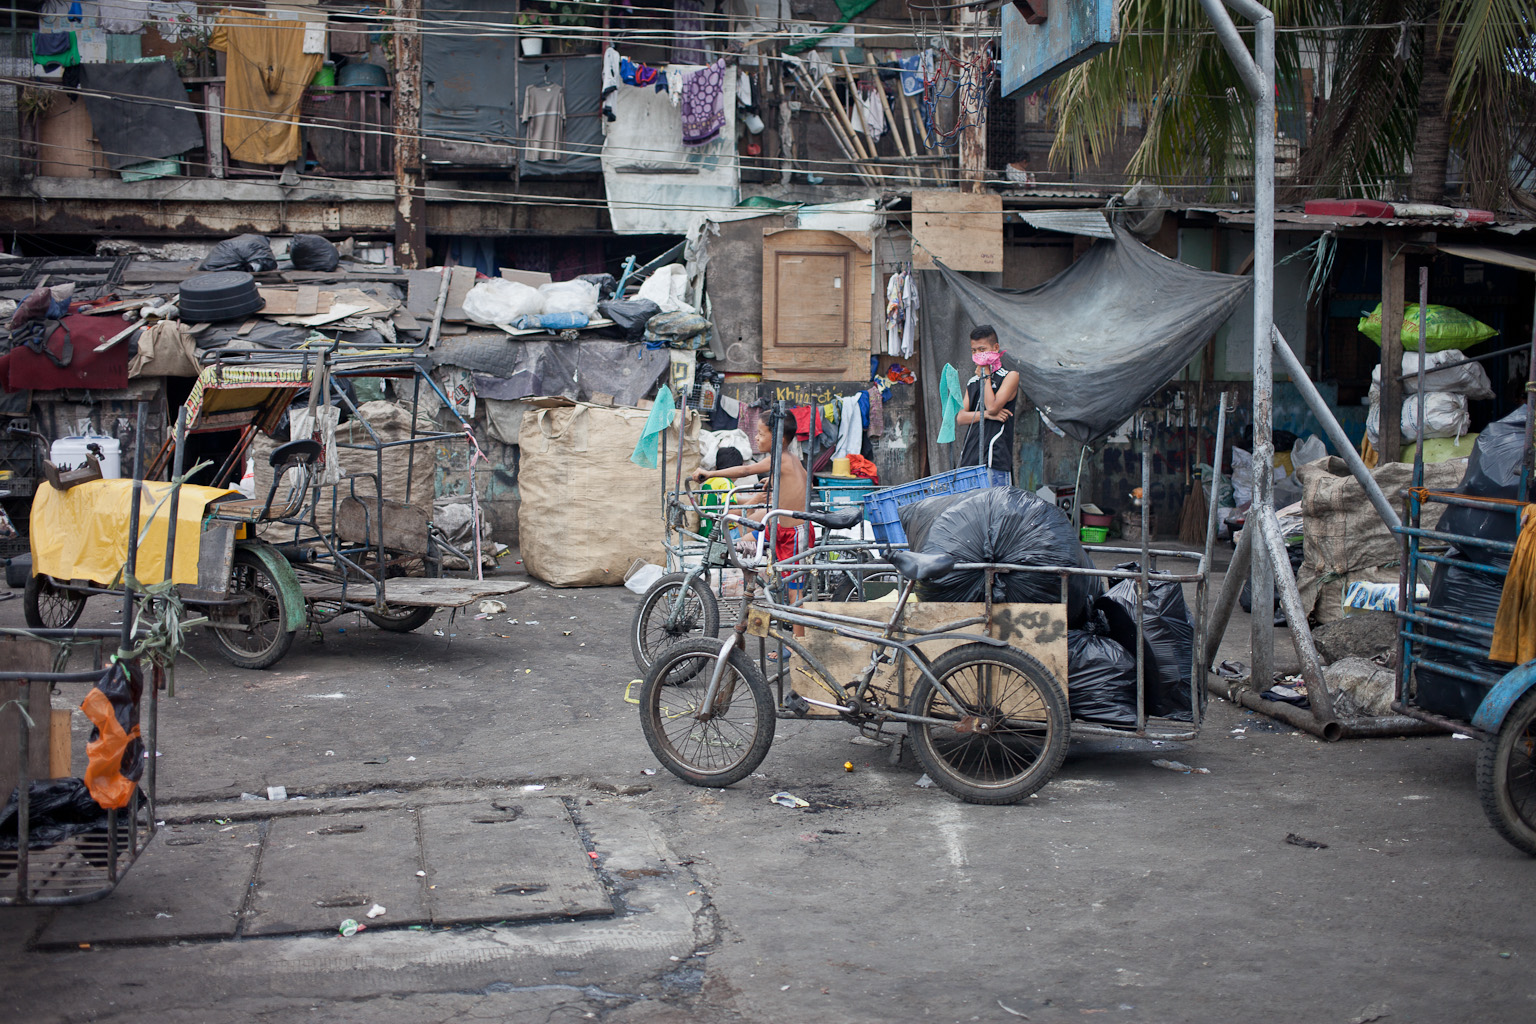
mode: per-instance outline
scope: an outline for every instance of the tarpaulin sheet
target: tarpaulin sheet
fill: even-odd
[[[601,109],[601,55],[544,55],[519,59],[515,9],[499,0],[425,0],[422,17],[429,24],[422,41],[422,129],[429,146],[435,141],[460,144],[454,159],[464,165],[512,166],[521,163],[524,178],[597,173],[603,141]],[[562,85],[566,115],[561,149],[567,153],[558,161],[520,161],[525,127],[518,118],[525,88],[546,83]],[[476,144],[508,148],[480,150]],[[464,22],[473,23],[475,30],[464,29]]]
[[[108,479],[80,484],[62,492],[45,483],[38,487],[31,506],[30,529],[34,573],[65,579],[85,579],[104,585],[114,581],[126,564],[132,503],[132,480]],[[198,581],[198,559],[204,509],[215,498],[237,492],[226,489],[183,484],[179,501],[173,582],[195,585]],[[138,551],[135,576],[142,583],[151,584],[163,581],[170,499],[154,514],[155,508],[173,487],[165,482],[144,482],[140,503],[140,529],[144,536]]]
[[[109,166],[115,170],[137,163],[174,156],[205,144],[203,132],[189,105],[187,89],[170,60],[138,64],[82,64],[81,82],[93,129]]]
[[[514,400],[531,397],[561,397],[590,402],[597,396],[610,395],[616,405],[633,407],[650,392],[659,377],[671,367],[668,349],[651,350],[625,342],[609,340],[566,342],[509,340],[506,336],[443,338],[431,355],[433,366],[455,366],[474,372],[477,395],[496,400]]]
[[[1097,242],[1069,268],[1043,284],[1025,291],[992,289],[947,268],[917,272],[921,291],[922,379],[935,383],[945,363],[961,366],[963,378],[972,375],[968,336],[972,327],[988,322],[996,328],[1007,368],[1019,370],[1021,389],[1064,433],[1085,444],[1106,435],[1132,415],[1144,401],[1178,373],[1238,306],[1252,285],[1248,278],[1199,270],[1160,255],[1117,226],[1115,239]],[[939,388],[923,388],[928,422],[941,422]],[[951,459],[930,450],[932,465],[950,465]]]

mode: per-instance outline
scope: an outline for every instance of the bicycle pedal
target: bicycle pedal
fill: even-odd
[[[809,713],[812,707],[803,697],[791,690],[781,703],[780,709],[797,718],[805,718]]]

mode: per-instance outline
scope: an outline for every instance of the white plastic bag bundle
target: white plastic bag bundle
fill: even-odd
[[[467,294],[463,302],[464,313],[475,322],[488,325],[509,324],[526,315],[539,315],[545,312],[544,299],[539,290],[524,284],[499,278],[494,278],[474,285]]]
[[[597,286],[589,282],[580,280],[549,283],[540,286],[539,291],[543,301],[543,314],[581,313],[590,319],[595,317],[599,294]]]
[[[1297,468],[1328,456],[1326,444],[1317,435],[1309,435],[1306,439],[1297,442],[1292,451],[1292,465]]]
[[[752,461],[752,446],[745,432],[739,429],[720,431],[700,431],[700,442],[701,467],[710,471],[717,467],[717,453],[722,447],[735,449],[741,453],[744,462]]]
[[[638,293],[638,298],[647,299],[656,303],[662,312],[695,312],[695,308],[686,301],[687,287],[687,272],[684,266],[678,263],[657,269],[641,286]]]
[[[1251,452],[1235,447],[1232,450],[1232,462],[1233,466],[1232,483],[1234,504],[1237,509],[1246,509],[1251,505],[1253,496],[1253,458]]]
[[[1456,438],[1470,431],[1470,420],[1467,395],[1430,392],[1420,396],[1413,396],[1404,402],[1401,415],[1401,434],[1405,443],[1419,440],[1418,430],[1419,402],[1424,402],[1424,438]]]
[[[1487,400],[1495,397],[1488,374],[1480,363],[1469,361],[1462,351],[1453,349],[1429,353],[1425,365],[1425,391],[1464,395],[1470,399]],[[1402,373],[1409,375],[1403,382],[1403,394],[1414,394],[1418,389],[1419,356],[1417,352],[1403,352]],[[1373,386],[1379,389],[1381,370],[1379,365],[1372,369]]]

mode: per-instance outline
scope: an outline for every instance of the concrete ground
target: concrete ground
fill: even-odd
[[[0,909],[0,1019],[23,1021],[623,1021],[1186,1021],[1527,1021],[1536,1017],[1535,863],[1499,839],[1483,818],[1472,777],[1477,744],[1445,736],[1326,743],[1216,699],[1200,739],[1187,745],[1080,741],[1053,782],[1016,807],[979,807],[915,785],[921,771],[836,723],[782,722],[760,774],[726,790],[694,789],[658,768],[624,692],[635,675],[626,634],[637,598],[620,589],[561,591],[534,584],[491,621],[441,615],[412,635],[387,634],[352,614],[298,639],[288,658],[269,672],[231,670],[204,636],[194,636],[161,712],[158,818],[168,823],[113,896],[81,908]],[[1248,617],[1237,614],[1222,655],[1247,660]],[[1152,766],[1154,758],[1174,758],[1210,772],[1184,775]],[[0,626],[20,623],[19,599],[0,603]],[[116,609],[97,601],[86,624],[111,624]],[[769,802],[782,789],[810,801],[803,810]],[[369,926],[348,939],[334,929],[348,916]],[[289,801],[241,800],[282,785]],[[63,687],[58,705],[78,704],[83,687]],[[1289,845],[1290,834],[1327,846]]]

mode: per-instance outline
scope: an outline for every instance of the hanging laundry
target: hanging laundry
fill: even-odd
[[[559,161],[562,157],[563,131],[565,118],[564,88],[559,84],[529,85],[525,90],[521,118],[525,126],[524,159],[528,161]]]
[[[220,11],[208,47],[227,53],[225,110],[223,130],[225,144],[234,159],[256,163],[280,165],[298,160],[300,152],[299,106],[306,89],[323,63],[324,55],[303,53],[306,22],[271,18],[266,15],[227,9]]]
[[[703,21],[704,4],[699,0],[676,0],[674,11],[674,36],[676,43],[673,48],[673,63],[703,65],[708,63],[708,56],[703,47],[706,37]]]
[[[863,445],[863,425],[860,407],[860,395],[851,395],[838,400],[841,406],[838,437],[833,453],[834,458],[840,458],[860,453]]]
[[[854,107],[857,123],[855,127],[876,143],[886,132],[887,126],[883,107],[873,90],[866,91],[860,90],[858,103]]]
[[[918,338],[920,297],[916,281],[909,270],[904,275],[905,279],[902,292],[903,320],[901,354],[904,359],[913,359]]]
[[[641,63],[637,63],[625,58],[620,58],[620,78],[623,83],[639,87],[654,86],[657,92],[669,92],[668,78],[665,72]]]
[[[610,46],[605,50],[602,69],[601,87],[602,113],[606,121],[613,122],[616,118],[612,103],[612,97],[622,82],[621,69],[621,58],[617,50]]]
[[[901,347],[904,281],[907,275],[904,271],[890,275],[887,283],[886,326],[886,355],[901,356]]]
[[[899,63],[901,68],[900,79],[902,91],[907,96],[921,95],[924,91],[924,79],[925,73],[931,76],[933,72],[933,60],[931,51],[924,51],[901,59]]]
[[[941,376],[940,388],[941,408],[941,426],[937,438],[937,443],[948,443],[955,441],[957,417],[961,409],[965,395],[959,382],[958,372],[953,365],[946,364]]]
[[[98,0],[98,17],[100,27],[109,34],[130,35],[143,33],[148,15],[148,0]]]
[[[712,141],[722,130],[726,122],[724,104],[726,65],[724,58],[685,76],[680,89],[683,144],[691,146],[699,146]]]

